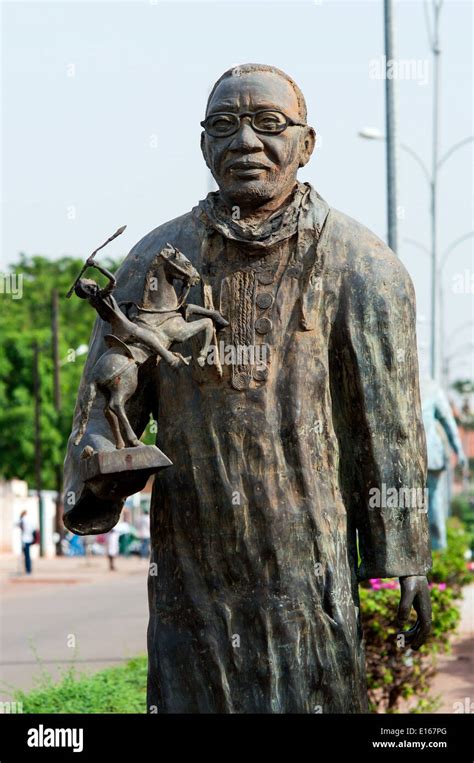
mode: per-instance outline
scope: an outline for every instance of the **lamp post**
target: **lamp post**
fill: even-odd
[[[454,144],[439,160],[436,153],[436,163],[430,172],[422,158],[409,146],[400,142],[400,148],[407,153],[417,162],[429,184],[430,192],[431,246],[430,250],[431,262],[431,336],[430,359],[430,370],[432,378],[437,378],[438,370],[437,358],[438,346],[437,336],[438,324],[438,312],[437,285],[439,276],[437,257],[437,226],[436,222],[437,211],[436,200],[438,177],[438,171],[455,152],[468,143],[474,141],[474,136],[470,136]],[[371,140],[386,140],[386,136],[377,128],[365,127],[358,132],[359,137]],[[455,242],[452,248],[460,243],[472,234],[468,234]],[[451,250],[446,250],[442,261],[443,263]]]
[[[449,256],[461,243],[474,236],[474,231],[470,231],[457,239],[449,245],[443,253],[440,259],[437,271],[437,279],[439,290],[438,296],[439,300],[440,330],[440,341],[441,379],[443,386],[447,388],[448,382],[445,371],[445,355],[446,345],[444,331],[444,300],[443,275],[443,271],[448,261]],[[403,239],[420,249],[430,257],[430,252],[428,248],[416,240],[409,238]],[[471,322],[462,326],[470,325]]]
[[[384,30],[385,52],[385,117],[386,141],[386,167],[387,189],[387,228],[388,244],[393,251],[398,254],[398,221],[397,214],[398,210],[397,161],[397,124],[396,101],[396,81],[389,70],[395,57],[394,44],[394,17],[393,0],[384,0]]]
[[[444,358],[444,364],[443,373],[448,383],[449,383],[449,373],[451,361],[458,356],[474,349],[474,342],[473,341],[466,343],[456,349],[451,353]],[[472,370],[472,362],[470,365]]]
[[[54,405],[56,413],[58,426],[60,421],[61,405],[60,378],[59,349],[59,304],[58,289],[53,289],[51,295],[51,320],[52,342],[54,392]],[[62,468],[60,464],[55,466],[56,489],[55,531],[57,537],[56,550],[56,556],[62,556]]]
[[[39,550],[40,557],[44,556],[45,547],[44,538],[44,509],[42,491],[42,440],[41,417],[41,395],[39,362],[40,354],[40,346],[36,339],[33,344],[33,383],[34,405],[34,432],[35,454],[35,484],[38,501],[39,523],[39,533],[40,537]]]

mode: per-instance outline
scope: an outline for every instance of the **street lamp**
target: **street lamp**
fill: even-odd
[[[434,152],[434,159],[431,174],[422,158],[409,146],[400,142],[400,148],[411,156],[421,168],[430,188],[431,247],[430,251],[431,261],[431,347],[430,360],[431,376],[436,379],[437,373],[437,309],[438,305],[437,292],[438,265],[437,258],[437,238],[436,234],[437,228],[437,210],[436,203],[438,171],[456,151],[468,143],[474,141],[474,136],[470,136],[453,145],[438,161],[437,156],[437,151]],[[371,140],[386,140],[385,136],[379,129],[372,127],[365,127],[358,132],[359,137]],[[457,240],[445,253],[441,262],[444,268],[446,258],[452,249],[471,235],[471,232]]]
[[[444,333],[444,301],[443,272],[444,268],[447,263],[449,255],[462,243],[468,239],[474,236],[474,231],[470,231],[457,239],[449,245],[442,255],[437,270],[437,279],[439,290],[440,339],[440,347],[442,383],[446,388],[448,383],[445,373],[445,353],[446,345]],[[420,249],[430,257],[430,252],[428,248],[416,240],[409,238],[403,239]],[[469,322],[468,324],[464,324],[458,331],[473,323]]]
[[[464,353],[469,350],[471,352],[474,348],[474,342],[473,341],[466,343],[456,349],[449,355],[445,357],[444,364],[443,373],[445,376],[447,383],[449,382],[449,374],[450,364],[453,359]],[[472,361],[470,365],[472,371]],[[469,363],[469,361],[466,362]]]

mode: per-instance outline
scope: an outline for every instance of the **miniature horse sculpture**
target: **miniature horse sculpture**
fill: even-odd
[[[204,366],[214,331],[214,323],[219,327],[227,326],[228,322],[216,311],[199,306],[185,303],[189,289],[200,281],[199,274],[184,254],[168,243],[155,257],[146,276],[143,304],[125,303],[128,315],[124,314],[112,294],[116,281],[112,274],[90,258],[88,264],[106,275],[110,282],[102,290],[95,281],[81,278],[73,288],[79,297],[88,301],[103,319],[111,325],[113,333],[105,336],[105,341],[109,348],[98,360],[92,370],[89,382],[80,401],[81,414],[79,428],[73,444],[79,444],[85,432],[89,415],[98,390],[107,398],[104,413],[110,425],[117,448],[142,446],[128,419],[125,408],[127,402],[137,389],[138,381],[138,367],[154,355],[158,364],[161,357],[175,369],[183,364],[188,365],[190,359],[168,349],[175,342],[183,342],[204,331],[204,342],[197,358],[198,365]],[[182,282],[182,295],[179,300],[173,285],[174,279]],[[186,319],[195,314],[206,316],[189,324]]]

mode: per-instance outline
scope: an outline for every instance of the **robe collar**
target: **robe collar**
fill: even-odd
[[[301,211],[307,209],[310,202],[309,199],[312,189],[310,185],[297,182],[291,201],[286,205],[273,213],[258,225],[250,225],[242,221],[233,219],[231,211],[226,207],[219,192],[211,192],[195,209],[198,216],[206,227],[209,233],[216,231],[225,238],[244,244],[249,244],[256,253],[263,248],[271,247],[275,244],[294,235],[297,231]]]

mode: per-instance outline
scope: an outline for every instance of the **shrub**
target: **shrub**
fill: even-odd
[[[435,671],[434,654],[447,649],[450,635],[456,629],[460,616],[454,590],[447,587],[433,587],[431,593],[433,612],[433,627],[429,642],[418,651],[414,651],[409,648],[400,648],[397,643],[397,614],[400,592],[398,584],[396,588],[360,588],[361,609],[366,645],[366,666],[370,711],[375,712],[395,712],[401,700],[416,696],[423,700],[429,688],[429,681]]]
[[[427,697],[430,680],[436,670],[435,654],[449,650],[450,637],[455,631],[460,619],[459,602],[462,586],[474,580],[474,575],[468,568],[466,553],[470,543],[470,535],[459,519],[453,517],[448,522],[448,546],[446,550],[433,552],[433,567],[429,575],[433,613],[432,633],[427,643],[418,651],[399,647],[397,643],[397,615],[400,592],[398,581],[372,580],[360,588],[361,613],[366,645],[366,665],[370,708],[372,712],[396,712],[402,700],[417,697],[418,701],[412,712],[429,712],[434,710],[434,702]]]
[[[23,712],[30,713],[144,713],[146,702],[147,657],[141,656],[129,660],[125,665],[106,669],[91,675],[78,675],[73,667],[63,673],[62,679],[58,684],[53,684],[51,677],[44,673],[39,687],[29,692],[18,690],[14,693],[14,701],[22,703]]]
[[[469,568],[468,560],[471,538],[469,531],[459,518],[451,517],[447,523],[447,549],[432,552],[433,565],[429,575],[429,580],[434,583],[443,583],[455,589],[458,594],[462,587],[474,581],[474,574]]]
[[[474,495],[462,494],[452,498],[451,507],[452,515],[457,518],[462,522],[469,537],[469,547],[472,553],[474,553]]]

